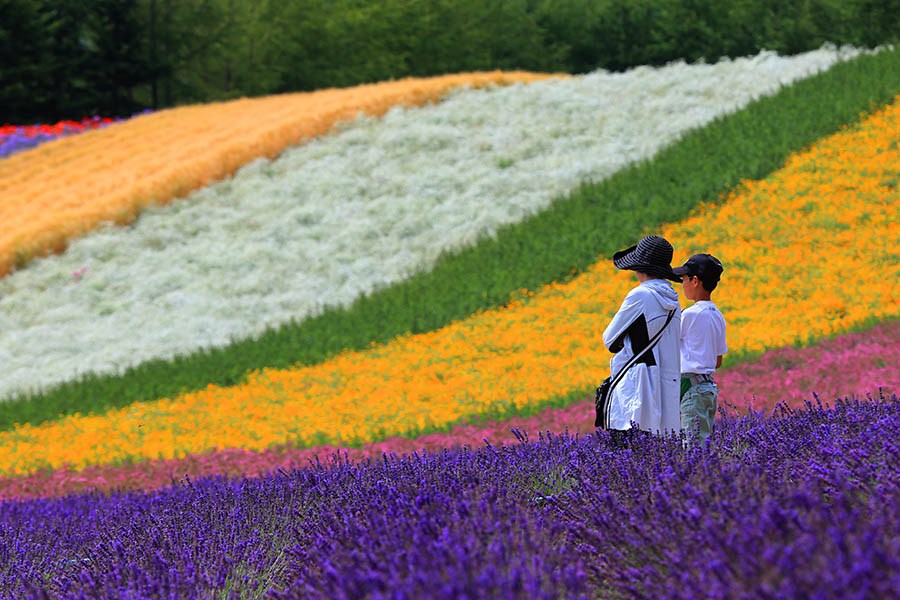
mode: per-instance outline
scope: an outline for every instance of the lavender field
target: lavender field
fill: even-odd
[[[604,433],[576,435],[515,432],[521,443],[396,456],[354,464],[340,459],[258,479],[207,478],[182,481],[153,493],[90,494],[0,504],[0,591],[2,598],[487,598],[890,598],[900,593],[900,465],[896,435],[900,422],[900,398],[837,399],[833,407],[811,402],[798,411],[781,406],[774,415],[724,416],[708,446],[687,450],[677,436],[636,438],[619,448]]]

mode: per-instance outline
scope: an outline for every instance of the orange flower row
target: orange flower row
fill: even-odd
[[[100,416],[72,417],[39,426],[23,426],[0,435],[0,473],[24,474],[35,470],[157,458],[176,458],[217,448],[236,447],[253,450],[290,442],[302,446],[355,444],[437,428],[475,417],[543,405],[570,392],[588,390],[605,376],[609,358],[599,335],[634,280],[628,272],[617,272],[606,258],[572,281],[521,294],[505,308],[483,312],[432,333],[404,337],[364,351],[346,352],[323,364],[290,370],[267,370],[250,374],[247,384],[228,388],[214,386],[175,398],[138,404]],[[764,181],[748,182],[721,206],[703,207],[691,218],[658,231],[674,244],[678,261],[697,251],[711,251],[723,260],[726,270],[715,298],[729,323],[729,345],[732,351],[757,351],[842,331],[869,319],[900,316],[896,283],[900,278],[897,252],[900,163],[900,103],[878,113],[861,124],[822,140]]]
[[[0,275],[4,275],[33,257],[64,249],[68,241],[109,221],[121,224],[131,222],[145,205],[162,204],[232,174],[240,167],[260,157],[273,158],[285,148],[329,131],[338,122],[354,119],[360,112],[377,117],[396,105],[417,106],[438,100],[454,88],[465,86],[477,87],[535,81],[549,76],[520,72],[489,72],[403,80],[353,87],[181,107],[141,116],[120,124],[48,143],[0,162],[0,220],[4,225],[0,233]]]

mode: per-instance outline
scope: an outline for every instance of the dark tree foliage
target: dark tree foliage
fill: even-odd
[[[30,0],[0,0],[0,106],[2,110],[0,121],[18,122],[30,116],[34,103],[41,100],[35,94],[48,94],[49,75],[44,68],[48,54],[48,46],[39,12],[35,3]]]
[[[3,111],[0,120],[17,123],[68,118],[76,119],[96,114],[122,117],[142,107],[134,98],[134,89],[148,79],[149,68],[142,45],[142,23],[138,16],[136,0],[0,0],[0,82],[0,105]]]
[[[101,114],[120,114],[133,112],[139,108],[134,99],[133,90],[148,80],[150,72],[142,47],[142,24],[138,19],[135,2],[131,0],[93,0],[95,9],[88,14],[85,23],[90,35],[90,50],[85,58],[85,71],[90,74],[94,99],[95,112]]]
[[[339,87],[406,77],[494,69],[583,73],[599,68],[622,70],[638,65],[660,65],[678,59],[713,62],[724,56],[745,56],[767,49],[788,55],[817,48],[826,42],[872,47],[900,39],[900,0],[490,0],[149,0],[0,0],[0,122],[49,121],[100,113],[106,116],[124,116],[137,110],[276,93]]]

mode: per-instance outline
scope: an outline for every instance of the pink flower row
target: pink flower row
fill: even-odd
[[[174,483],[186,475],[193,478],[216,474],[226,476],[255,476],[278,470],[305,466],[317,460],[326,463],[338,458],[353,461],[381,458],[382,454],[432,451],[461,446],[478,447],[488,441],[495,445],[516,442],[513,428],[535,437],[542,431],[580,433],[593,432],[593,401],[589,398],[560,409],[548,409],[530,417],[517,417],[491,424],[460,425],[445,433],[433,433],[413,439],[393,438],[356,448],[319,447],[310,449],[282,448],[259,452],[231,449],[181,459],[149,461],[133,465],[89,467],[81,471],[44,472],[18,478],[0,478],[0,498],[52,497],[91,490],[109,492],[114,490],[155,489]],[[723,370],[718,378],[722,405],[728,410],[771,410],[777,402],[784,401],[791,406],[800,406],[815,393],[826,403],[841,395],[877,395],[880,387],[885,393],[900,392],[900,324],[900,320],[883,323],[866,332],[844,335],[804,348],[784,348],[771,351],[754,361]]]
[[[810,347],[800,348],[787,347],[769,351],[758,359],[724,370],[719,378],[720,395],[725,405],[733,405],[739,409],[750,408],[770,411],[780,400],[797,407],[816,393],[823,402],[828,402],[839,396],[878,396],[880,389],[887,393],[896,393],[900,387],[900,319],[884,322],[865,332],[844,335],[820,341]]]

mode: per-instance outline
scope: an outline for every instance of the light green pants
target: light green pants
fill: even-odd
[[[685,430],[689,443],[696,443],[703,444],[712,432],[717,408],[718,389],[714,382],[703,382],[689,387],[682,395],[680,403],[681,419],[681,426]]]

